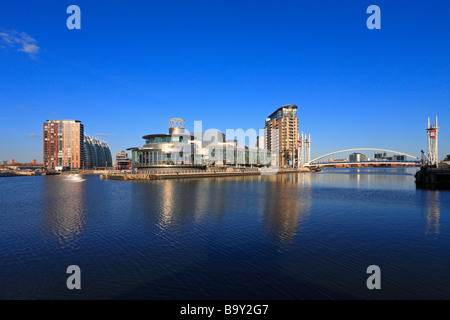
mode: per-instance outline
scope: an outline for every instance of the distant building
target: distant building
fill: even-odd
[[[404,155],[393,155],[392,159],[394,160],[392,161],[406,161],[406,156]]]
[[[385,152],[374,152],[374,158],[376,161],[383,160],[387,157],[387,153]]]
[[[48,120],[43,125],[43,164],[45,168],[65,167],[68,168],[82,168],[84,163],[84,127],[80,120]]]
[[[37,161],[38,160],[34,159],[33,158],[32,163],[35,167],[37,165]]]
[[[112,166],[113,164],[110,149],[107,143],[86,135],[84,138],[84,151],[85,157],[84,168],[95,168]]]
[[[256,147],[259,149],[265,149],[264,136],[258,136],[257,139]]]
[[[15,159],[11,159],[11,165],[15,165]]]
[[[7,160],[5,160],[1,163],[4,165],[7,165]]]
[[[116,154],[116,168],[119,170],[126,169],[130,168],[131,162],[131,158],[130,160],[126,151],[121,151],[120,153]]]
[[[368,157],[361,153],[352,153],[354,154],[350,154],[349,158],[349,162],[361,162],[368,161]]]
[[[447,155],[444,160],[443,162],[450,165],[450,155]]]
[[[274,112],[265,120],[264,135],[264,147],[272,153],[272,165],[281,166],[289,166],[293,165],[298,146],[298,130],[297,105],[287,105],[279,108]]]

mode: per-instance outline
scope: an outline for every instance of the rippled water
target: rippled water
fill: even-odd
[[[413,173],[415,169],[394,169],[353,169],[329,170],[313,174],[287,174],[271,176],[149,181],[145,182],[100,180],[98,176],[87,176],[80,180],[73,180],[65,176],[16,177],[0,179],[0,299],[245,299],[450,299],[450,191],[415,190]],[[81,268],[81,290],[68,290],[66,268],[74,264]],[[381,268],[381,290],[368,290],[366,268],[374,264]]]

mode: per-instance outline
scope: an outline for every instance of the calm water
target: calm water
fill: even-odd
[[[450,299],[450,191],[416,191],[413,174],[417,169],[393,169],[330,170],[314,174],[290,174],[260,177],[244,177],[134,182],[100,180],[98,176],[86,176],[83,181],[73,181],[64,176],[0,178],[0,299],[293,299]],[[366,268],[374,264],[381,268],[381,290],[368,290],[366,286]],[[81,268],[81,290],[68,290],[66,268],[74,264]]]

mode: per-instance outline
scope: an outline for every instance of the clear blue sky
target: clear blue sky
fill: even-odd
[[[34,158],[42,162],[42,123],[47,119],[82,119],[87,134],[96,135],[108,142],[114,155],[124,148],[143,145],[142,135],[167,131],[169,117],[185,118],[188,129],[192,129],[194,120],[203,120],[203,128],[263,129],[265,117],[284,104],[296,104],[299,108],[300,130],[312,134],[312,156],[352,147],[380,147],[418,155],[421,149],[426,150],[426,118],[438,115],[440,127],[440,159],[450,152],[450,0],[408,1],[360,0],[333,1],[173,0],[155,1],[36,1],[6,0],[1,3],[0,20],[0,160],[29,161]],[[68,30],[66,7],[76,3],[81,9],[81,30]],[[368,30],[366,8],[373,3],[381,8],[381,30]]]

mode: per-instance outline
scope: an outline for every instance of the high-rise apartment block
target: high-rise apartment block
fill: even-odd
[[[297,105],[287,105],[279,108],[268,117],[265,122],[264,135],[264,142],[265,148],[271,152],[272,158],[272,165],[281,167],[286,166],[293,166],[296,158],[298,146],[298,130]]]
[[[49,168],[53,168],[58,166],[74,168],[82,168],[84,163],[84,127],[80,120],[47,120],[47,122],[43,124],[43,159],[44,167]]]

